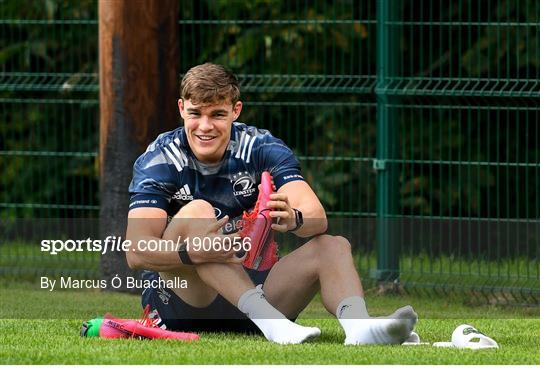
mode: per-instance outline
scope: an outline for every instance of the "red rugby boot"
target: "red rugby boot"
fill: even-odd
[[[275,192],[271,174],[266,171],[262,173],[260,190],[255,207],[249,212],[244,212],[242,219],[242,229],[239,235],[244,238],[247,237],[251,239],[251,248],[247,253],[247,255],[243,263],[245,267],[261,271],[269,269],[278,261],[277,250],[277,245],[273,238],[273,233],[271,226],[273,219],[268,215],[271,210],[267,205],[270,195]]]
[[[194,341],[199,339],[199,335],[192,333],[169,331],[158,327],[153,319],[149,318],[150,305],[147,305],[141,320],[118,319],[108,314],[105,316],[99,330],[100,337],[105,338],[127,338],[150,339],[169,339]]]

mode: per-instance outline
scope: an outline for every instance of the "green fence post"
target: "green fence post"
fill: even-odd
[[[398,118],[396,112],[390,105],[396,102],[395,97],[391,97],[389,93],[389,83],[392,77],[396,75],[399,52],[398,36],[392,26],[387,24],[399,14],[398,1],[392,6],[392,0],[378,0],[377,5],[377,85],[375,91],[377,98],[377,153],[373,168],[377,171],[377,268],[374,276],[379,281],[393,281],[399,277],[399,248],[397,232],[399,228],[396,223],[396,218],[399,196],[399,171],[398,164],[391,159],[397,159],[398,149]]]

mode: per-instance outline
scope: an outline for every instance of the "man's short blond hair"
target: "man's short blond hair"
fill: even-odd
[[[211,63],[205,63],[189,69],[182,79],[180,86],[180,95],[183,100],[189,100],[196,105],[204,105],[229,101],[234,105],[240,98],[240,92],[238,80],[234,74],[223,66]]]

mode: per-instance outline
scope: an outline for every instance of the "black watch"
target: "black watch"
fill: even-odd
[[[178,252],[181,262],[186,265],[192,265],[194,264],[191,259],[188,253],[187,248],[187,241],[184,241],[179,247],[177,252]]]
[[[296,224],[295,228],[294,228],[290,230],[289,231],[293,232],[298,230],[303,224],[304,223],[303,218],[302,212],[300,210],[293,208],[293,210],[295,213],[295,218]]]

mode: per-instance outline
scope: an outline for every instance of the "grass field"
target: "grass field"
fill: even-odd
[[[343,346],[344,335],[337,321],[327,317],[319,301],[315,300],[301,316],[300,324],[320,326],[322,336],[314,342],[295,346],[281,346],[266,342],[263,337],[232,334],[202,334],[200,341],[192,343],[173,341],[102,340],[98,338],[80,338],[78,333],[82,321],[109,312],[126,318],[140,315],[139,296],[93,291],[38,291],[36,284],[14,284],[4,282],[0,290],[0,334],[2,341],[0,345],[0,363],[5,364],[265,364],[540,364],[538,345],[540,338],[540,308],[480,306],[465,306],[462,301],[404,296],[375,296],[368,292],[366,299],[372,315],[384,315],[405,304],[412,304],[421,316],[416,329],[424,342],[447,341],[455,327],[462,323],[472,324],[498,341],[501,350],[467,351],[420,346]]]

